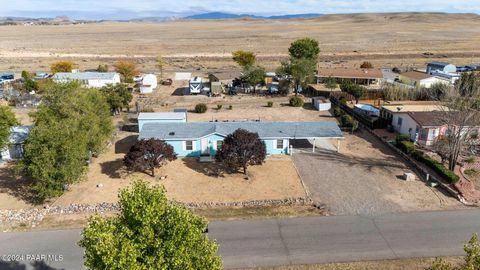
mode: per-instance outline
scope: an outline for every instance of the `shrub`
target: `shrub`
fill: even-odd
[[[413,143],[414,142],[406,141],[400,141],[398,145],[398,148],[407,154],[411,155],[412,154],[416,151],[415,146]]]
[[[472,177],[477,175],[479,172],[477,170],[473,169],[468,169],[463,172],[468,176]]]
[[[445,167],[442,163],[435,160],[431,158],[431,157],[416,149],[414,144],[410,140],[406,141],[404,140],[397,143],[397,147],[401,150],[409,155],[416,160],[426,165],[432,169],[449,182],[449,183],[454,184],[459,181],[459,176]]]
[[[207,110],[208,109],[206,104],[202,103],[200,103],[196,105],[195,108],[195,112],[198,113],[205,113]]]
[[[441,176],[446,179],[449,183],[454,184],[458,182],[459,180],[459,176],[454,173],[447,168],[440,162],[437,161],[433,159],[427,155],[415,155],[415,157],[412,153],[412,157],[416,158],[419,161],[425,164],[431,168],[435,171]],[[416,153],[419,150],[415,150]]]
[[[297,107],[303,107],[304,105],[304,100],[301,98],[297,96],[295,96],[291,98],[289,102],[290,106]]]
[[[273,102],[272,101],[268,101],[267,103],[267,107],[273,107]]]
[[[411,140],[409,135],[404,134],[400,134],[398,135],[397,135],[396,139],[396,143],[399,144],[401,142],[406,141],[410,142]]]
[[[222,104],[217,104],[217,110],[221,110],[223,106]]]
[[[345,115],[347,114],[341,116],[340,121],[341,126],[345,127],[349,127],[352,128],[352,132],[353,131],[357,130],[359,125],[358,121],[354,119],[349,115]]]
[[[333,115],[336,117],[339,117],[343,115],[343,111],[338,107],[334,107],[333,111]]]
[[[229,105],[228,109],[231,110],[233,109],[233,106],[231,105]]]
[[[474,156],[470,156],[464,159],[465,162],[470,164],[475,163],[476,159]]]
[[[344,105],[348,104],[347,103],[347,99],[343,96],[339,98],[340,103]]]

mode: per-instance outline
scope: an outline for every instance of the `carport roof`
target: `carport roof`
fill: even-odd
[[[336,122],[200,122],[198,123],[146,123],[140,132],[139,139],[148,139],[152,138],[164,140],[177,140],[198,139],[213,134],[217,134],[223,136],[233,133],[236,129],[243,129],[257,133],[261,139],[300,139],[323,138],[343,138],[343,134],[338,126]]]

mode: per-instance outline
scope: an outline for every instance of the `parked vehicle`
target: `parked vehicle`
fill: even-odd
[[[173,80],[169,78],[165,80],[162,80],[161,84],[167,86],[169,86],[173,84]]]

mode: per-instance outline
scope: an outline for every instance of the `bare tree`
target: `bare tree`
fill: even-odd
[[[441,103],[442,116],[440,120],[446,128],[446,132],[444,138],[448,156],[448,168],[453,171],[455,168],[460,155],[467,145],[473,134],[477,133],[480,122],[480,116],[479,112],[480,106],[480,74],[476,73],[466,73],[461,76],[460,80],[456,83],[455,90],[444,97]]]

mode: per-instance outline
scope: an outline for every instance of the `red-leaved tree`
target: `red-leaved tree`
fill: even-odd
[[[155,177],[155,168],[163,165],[168,161],[174,161],[177,157],[172,146],[168,144],[162,140],[157,140],[152,138],[147,140],[139,140],[130,148],[129,152],[125,155],[124,160],[125,165],[129,171],[141,171],[143,172],[147,170],[151,170],[151,176]]]
[[[231,172],[236,172],[240,169],[243,169],[243,173],[246,174],[248,165],[259,165],[263,163],[266,157],[266,148],[264,143],[260,139],[257,133],[253,133],[243,129],[239,129],[226,137],[221,148],[218,149],[215,157],[217,161],[222,163],[227,170]]]

